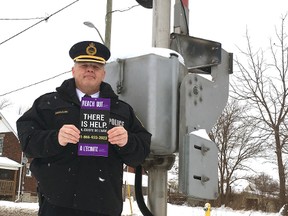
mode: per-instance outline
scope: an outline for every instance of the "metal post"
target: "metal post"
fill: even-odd
[[[153,3],[153,19],[152,40],[152,46],[154,47],[169,48],[170,44],[170,20],[171,0],[154,0]]]
[[[174,10],[174,33],[182,34],[185,35],[189,35],[189,0],[177,0],[175,1]]]
[[[155,155],[145,161],[144,167],[148,172],[149,175],[148,180],[148,206],[153,215],[158,216],[167,216],[167,172],[172,166],[175,160],[175,155]],[[171,0],[153,0],[153,18],[152,41],[152,47],[170,48],[170,20]]]
[[[148,158],[145,162],[143,166],[148,172],[149,176],[148,181],[148,206],[150,210],[153,214],[155,216],[166,216],[167,214],[167,171],[172,168],[172,166],[174,163],[175,159],[175,155],[169,155],[165,156],[155,156]]]
[[[20,197],[22,189],[21,188],[22,181],[23,167],[24,162],[23,157],[24,159],[24,154],[22,151],[21,156],[21,164],[22,166],[20,168],[18,187],[17,199],[14,201],[16,202],[20,201]]]
[[[106,11],[105,24],[106,22],[105,29],[105,44],[110,50],[111,42],[111,34],[112,18],[112,0],[107,0]]]

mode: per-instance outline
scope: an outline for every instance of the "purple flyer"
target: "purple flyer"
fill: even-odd
[[[78,155],[83,156],[97,156],[108,157],[108,141],[107,132],[109,124],[110,110],[110,99],[106,98],[83,98],[81,102],[80,119],[80,131],[81,129],[80,140],[78,146]]]

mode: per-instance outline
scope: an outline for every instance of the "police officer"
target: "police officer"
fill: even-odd
[[[45,94],[35,100],[32,107],[17,120],[17,129],[22,149],[27,157],[33,158],[30,167],[32,173],[38,181],[39,201],[39,216],[117,216],[121,215],[123,203],[122,198],[122,186],[123,164],[134,167],[141,164],[149,154],[150,150],[151,135],[136,117],[131,106],[123,101],[119,100],[109,84],[104,82],[106,61],[110,58],[110,50],[104,45],[94,41],[82,41],[72,46],[69,53],[74,62],[72,69],[73,78],[66,80],[53,92]],[[80,101],[85,94],[95,98],[110,98],[110,123],[107,131],[108,151],[106,156],[79,156],[77,147],[81,136],[80,126]]]

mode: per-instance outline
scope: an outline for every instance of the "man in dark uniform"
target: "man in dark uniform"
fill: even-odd
[[[32,107],[18,119],[17,124],[18,134],[23,151],[27,157],[33,158],[30,169],[38,182],[39,198],[39,216],[117,216],[121,215],[123,205],[122,196],[122,189],[123,163],[129,166],[135,167],[141,164],[149,154],[150,150],[151,135],[136,117],[131,106],[123,101],[119,100],[109,84],[104,82],[106,61],[110,58],[110,52],[108,48],[100,43],[92,41],[83,41],[72,46],[69,53],[74,62],[72,70],[73,78],[64,81],[60,87],[56,88],[56,92],[47,93],[36,99]],[[81,134],[80,116],[81,100],[84,95],[88,95],[94,98],[110,98],[109,127],[107,131],[108,147],[108,156],[79,156],[78,147]]]

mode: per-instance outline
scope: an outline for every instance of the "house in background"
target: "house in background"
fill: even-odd
[[[29,168],[29,162],[22,152],[17,135],[16,125],[16,121],[19,116],[14,113],[9,112],[9,110],[0,110],[0,199],[2,200],[35,202],[37,201],[36,182],[35,178],[32,177]]]

